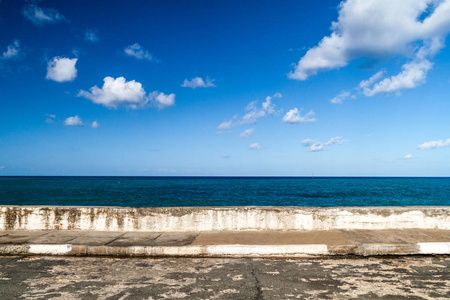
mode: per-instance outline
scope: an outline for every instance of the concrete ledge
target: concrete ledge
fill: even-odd
[[[431,229],[450,230],[450,206],[432,207],[346,207],[326,208],[304,207],[193,207],[147,208],[98,207],[70,207],[62,206],[58,207],[40,206],[0,206],[0,230],[79,230],[102,231],[162,231],[166,232],[193,231],[256,231],[273,230],[280,231],[338,230],[342,229],[347,230],[363,229],[374,230],[399,229]]]
[[[335,245],[331,247],[323,244],[285,245],[228,245],[178,246],[131,246],[127,247],[115,246],[96,246],[61,244],[8,245],[10,246],[0,245],[0,255],[44,255],[67,256],[107,256],[130,257],[269,257],[283,257],[287,258],[354,255],[359,256],[407,255],[450,255],[450,243],[418,243],[414,244],[362,244],[357,247],[348,247],[343,244],[338,252]]]

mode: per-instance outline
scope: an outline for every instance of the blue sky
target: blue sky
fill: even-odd
[[[151,176],[210,175],[335,176],[450,176],[450,53],[445,40],[450,30],[450,0],[251,1],[117,1],[34,1],[0,0],[0,175],[118,175]]]

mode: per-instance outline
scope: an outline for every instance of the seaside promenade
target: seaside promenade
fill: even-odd
[[[2,206],[0,213],[0,255],[45,255],[149,257],[306,257],[351,255],[364,256],[391,255],[417,255],[450,254],[450,207],[363,207],[319,208],[279,207],[190,207],[158,208],[80,207],[11,206]]]
[[[155,208],[3,206],[0,211],[0,295],[5,299],[31,298],[36,299],[293,299],[450,299],[450,207],[282,208],[276,207],[170,208]]]

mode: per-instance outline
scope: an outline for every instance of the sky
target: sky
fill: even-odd
[[[202,0],[104,1],[66,0],[50,1],[0,0],[0,175],[177,176],[353,176],[450,176],[450,52],[446,40],[450,32],[450,0],[426,0],[268,1]]]

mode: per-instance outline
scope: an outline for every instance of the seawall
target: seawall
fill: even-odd
[[[450,206],[398,207],[335,207],[331,208],[305,207],[179,207],[157,208],[100,207],[38,206],[0,206],[0,230],[77,230],[100,231],[151,231],[155,232],[230,231],[265,231],[270,230],[281,231],[336,230],[341,229],[350,230],[429,229],[450,230]]]

